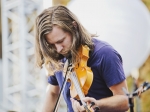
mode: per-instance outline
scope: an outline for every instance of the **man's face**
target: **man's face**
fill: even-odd
[[[53,26],[53,28],[51,32],[46,35],[46,40],[48,43],[49,44],[53,46],[54,46],[54,47],[58,53],[64,55],[62,56],[67,56],[71,48],[72,42],[72,37],[70,33],[66,32],[64,32],[61,28],[57,26]]]

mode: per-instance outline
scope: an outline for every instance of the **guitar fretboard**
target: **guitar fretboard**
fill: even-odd
[[[82,100],[85,96],[84,95],[79,84],[80,84],[75,72],[73,72],[70,74],[70,78],[74,85],[80,99],[82,104],[86,110],[88,112],[90,112],[88,108],[86,103]]]

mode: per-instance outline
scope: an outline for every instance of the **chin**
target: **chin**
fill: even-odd
[[[64,57],[68,57],[70,55],[68,54],[63,54]]]
[[[67,54],[61,54],[65,57],[69,57],[70,55],[70,53],[65,53]]]

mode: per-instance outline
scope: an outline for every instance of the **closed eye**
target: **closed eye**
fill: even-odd
[[[65,38],[62,39],[56,42],[58,44],[63,42]]]

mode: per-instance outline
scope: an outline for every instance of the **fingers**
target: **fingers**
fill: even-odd
[[[79,102],[75,100],[72,98],[71,99],[72,105],[74,112],[84,112],[85,110],[83,106],[80,106]]]
[[[91,109],[92,108],[94,111],[95,109],[95,112],[99,110],[98,103],[97,105],[97,100],[93,98],[89,97],[85,97],[84,99],[83,97],[83,101],[87,103]]]
[[[93,102],[90,103],[90,108],[96,104]]]
[[[92,102],[96,103],[96,99],[90,97],[86,97],[82,99],[84,100],[82,101],[90,103]]]
[[[92,108],[90,109],[95,111],[95,112],[100,109],[99,108],[97,105],[97,100],[93,98],[89,97],[86,97],[82,99],[85,103],[87,103],[89,109]],[[84,107],[80,105],[80,103],[72,98],[71,99],[72,105],[74,112],[85,112],[85,111]]]

